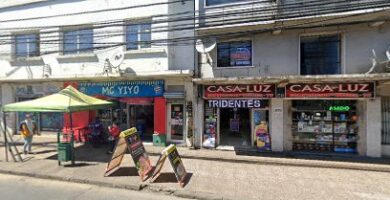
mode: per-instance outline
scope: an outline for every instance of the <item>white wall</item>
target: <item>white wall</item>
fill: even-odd
[[[367,119],[366,123],[367,123],[366,129],[367,133],[367,151],[366,155],[370,157],[380,157],[382,156],[381,149],[382,151],[381,140],[381,120],[382,122],[381,113],[381,99],[379,98],[375,98],[377,99],[367,101]]]
[[[301,35],[314,34],[329,34],[338,33],[342,35],[342,67],[347,74],[364,73],[370,69],[371,65],[370,57],[372,56],[371,50],[375,49],[379,60],[385,60],[385,52],[390,44],[390,23],[387,23],[381,27],[370,27],[366,24],[353,26],[342,26],[334,28],[323,28],[299,30],[285,31],[278,35],[273,35],[270,33],[257,34],[250,37],[236,39],[251,39],[253,42],[253,66],[249,67],[233,68],[218,68],[216,63],[217,57],[216,48],[208,54],[202,54],[200,59],[201,61],[200,65],[202,76],[207,78],[218,77],[256,76],[269,76],[292,75],[298,75],[299,71],[300,63],[299,59],[300,55],[300,44],[299,40]]]
[[[51,78],[90,77],[104,76],[103,69],[106,58],[110,56],[115,48],[96,50],[92,53],[82,56],[61,56],[62,47],[61,43],[63,30],[67,30],[72,25],[80,25],[80,27],[88,27],[95,26],[94,33],[94,42],[117,44],[125,42],[125,29],[122,25],[102,28],[96,28],[96,23],[107,21],[143,19],[150,19],[154,15],[153,20],[161,20],[168,19],[166,15],[186,11],[193,10],[193,3],[189,2],[185,3],[165,4],[173,0],[147,0],[139,1],[117,0],[94,0],[84,1],[78,0],[72,1],[60,0],[58,1],[47,1],[21,6],[6,8],[0,8],[0,19],[9,20],[23,18],[70,14],[65,16],[28,20],[5,22],[0,23],[0,36],[8,41],[14,38],[8,34],[29,33],[22,29],[29,27],[40,27],[44,26],[47,28],[35,28],[33,32],[39,32],[41,40],[59,40],[54,44],[41,44],[41,53],[56,52],[52,54],[58,61],[58,65],[52,65],[52,73]],[[152,46],[152,48],[126,52],[125,60],[121,66],[122,70],[130,74],[134,74],[175,70],[185,70],[194,68],[194,52],[193,44],[180,47],[174,46],[170,48],[166,45]],[[14,45],[6,44],[0,46],[0,60],[2,67],[0,74],[0,79],[37,79],[42,78],[44,61],[40,58],[15,61],[12,57]],[[162,27],[166,27],[172,24],[164,23],[152,23],[152,40],[164,40],[184,36],[193,37],[193,31],[177,31],[169,34],[165,31],[154,31]],[[115,9],[111,11],[88,13],[89,11]],[[147,7],[133,7],[141,5],[155,4],[164,3]],[[69,13],[85,12],[89,14],[74,15]],[[114,75],[118,75],[114,70]],[[100,46],[96,43],[95,47]],[[11,28],[12,31],[6,30]]]

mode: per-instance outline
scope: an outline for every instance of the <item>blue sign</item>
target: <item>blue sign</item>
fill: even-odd
[[[155,81],[131,81],[111,82],[89,83],[79,83],[79,90],[84,93],[92,96],[101,95],[111,97],[158,97],[163,96],[164,92],[164,80],[159,80]]]

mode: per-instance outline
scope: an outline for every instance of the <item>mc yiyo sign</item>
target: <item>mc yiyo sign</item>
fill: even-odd
[[[375,97],[375,83],[330,83],[308,84],[304,84],[300,83],[296,84],[288,84],[286,87],[286,97],[289,98],[371,98]]]
[[[271,98],[275,97],[275,85],[271,84],[238,84],[236,85],[211,85],[205,86],[204,93],[204,97],[205,99],[228,98],[232,99],[241,98]]]

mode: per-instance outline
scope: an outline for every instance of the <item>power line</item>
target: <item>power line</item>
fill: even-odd
[[[187,24],[183,25],[174,25],[176,26],[169,25],[165,27],[164,26],[154,27],[152,28],[158,30],[151,30],[152,33],[162,32],[177,31],[184,31],[193,29],[193,24]],[[255,16],[254,17],[250,17],[234,19],[229,20],[231,21],[235,20],[235,22],[233,23],[223,19],[217,21],[213,20],[212,25],[217,25],[216,22],[222,22],[219,24],[227,25],[231,25],[235,23],[238,24],[242,23],[243,19],[246,22],[253,22],[272,19],[273,18],[260,18],[259,16]],[[119,23],[121,24],[114,24],[106,25],[102,27],[95,26],[94,29],[104,28],[108,27],[119,26],[124,26],[124,24]],[[312,13],[308,13],[304,15],[298,13],[298,15],[289,17],[299,17],[308,16],[312,15]],[[58,36],[48,36],[42,37],[41,35],[41,39],[50,38],[54,38]],[[113,31],[109,32],[103,32],[98,34],[106,34],[114,33],[117,31]],[[363,4],[364,8],[369,8],[366,6],[371,6],[371,4],[369,5],[364,5]],[[190,18],[183,19],[187,21],[192,20],[191,18]],[[196,23],[195,24],[199,26],[202,23],[200,22]],[[164,23],[160,21],[156,22],[157,21],[151,23]],[[96,33],[95,33],[95,37],[101,37]],[[168,21],[163,21],[166,22],[175,22],[172,20]],[[363,8],[361,4],[359,8],[359,9]],[[376,8],[378,2],[375,2]],[[4,36],[0,36],[0,38],[3,37],[8,37],[3,35]],[[328,9],[323,9],[321,10],[325,11]],[[255,12],[258,10],[253,10],[255,11],[251,11],[251,12]],[[181,28],[179,27],[183,26],[186,28]],[[385,4],[390,6],[390,3]],[[112,35],[114,36],[118,36],[117,33],[116,35]],[[55,32],[59,32],[57,31],[52,31]],[[100,36],[105,37],[104,35]],[[388,1],[384,1],[382,2],[386,2]],[[329,11],[333,11],[333,9]],[[336,1],[339,2],[341,1]],[[368,7],[371,8],[373,7]]]
[[[287,26],[283,26],[283,25],[278,27],[259,30],[253,31],[245,31],[229,33],[217,34],[212,35],[212,36],[219,37],[228,36],[233,38],[239,36],[241,37],[253,34],[259,34],[276,30],[284,29],[307,28],[311,28],[310,24],[316,24],[328,21],[343,19],[347,18],[352,16],[345,16],[341,17],[336,17],[329,19],[325,19],[309,22],[299,23]],[[198,38],[192,37],[188,37],[186,38],[180,38],[180,40],[171,40],[167,39],[165,40],[161,40],[161,42],[165,42],[160,44],[160,43],[152,44],[156,46],[163,45],[175,45],[179,46],[184,45],[193,45],[194,43],[193,42]],[[95,50],[99,50],[109,48],[118,47],[126,45],[125,43],[112,43],[104,46],[99,46],[92,48]],[[350,23],[335,23],[331,25],[334,26],[341,25],[346,24],[344,25],[363,23],[367,23],[367,21],[360,21],[362,22]],[[49,54],[60,53],[64,51],[47,51],[49,52],[44,52],[40,55],[45,55]],[[325,27],[322,25],[317,25],[317,27]],[[353,16],[357,16],[361,14],[356,14]]]
[[[176,16],[181,16],[177,18],[170,18],[159,20],[153,20],[152,23],[154,24],[184,21],[195,20],[203,20],[217,18],[222,18],[226,16],[236,15],[243,14],[258,14],[258,12],[266,13],[270,12],[271,14],[281,9],[299,9],[297,10],[290,10],[289,12],[295,13],[300,11],[304,8],[314,7],[315,8],[325,6],[333,3],[342,4],[346,3],[350,3],[350,0],[332,0],[325,2],[316,0],[312,0],[305,3],[306,5],[302,7],[301,3],[292,3],[275,6],[268,7],[264,7],[253,9],[241,9],[237,11],[231,12],[225,12],[221,14],[213,14],[199,15],[195,18],[193,17],[194,13],[193,11],[185,12],[181,12],[173,14],[161,15],[152,15],[147,18],[156,18]],[[121,20],[116,20],[106,21],[95,23],[95,29],[104,28],[112,26],[123,26],[123,23],[131,23],[131,21]],[[57,28],[62,26],[55,25],[57,26],[30,27],[14,28],[10,27],[1,29],[0,30],[8,30],[6,31],[15,30],[41,29],[48,28]],[[329,11],[328,13],[352,10],[353,6],[349,5],[345,5],[341,8],[350,8],[342,10],[333,8],[321,9],[321,11]],[[290,16],[288,17],[306,16],[316,14],[317,10],[312,10],[314,11],[303,13],[299,13],[299,15]],[[81,25],[79,24],[77,25],[71,25],[65,27],[77,27]],[[370,3],[380,3],[381,1],[376,1],[375,0]],[[185,14],[190,14],[192,15],[182,16]],[[379,7],[382,5],[378,5],[374,7]],[[269,18],[274,18],[273,16],[269,16]],[[357,10],[362,8],[356,7]],[[279,17],[277,18],[281,19],[284,17]],[[387,1],[383,1],[381,2],[389,2]],[[211,26],[216,24],[210,24]],[[50,33],[49,31],[44,33]],[[365,2],[366,4],[369,2]]]

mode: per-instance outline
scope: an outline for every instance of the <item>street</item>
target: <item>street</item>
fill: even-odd
[[[26,177],[6,175],[0,174],[0,195],[2,200],[21,200],[25,199],[32,200],[82,200],[86,199],[101,200],[111,199],[120,200],[130,200],[134,199],[141,200],[177,200],[182,198],[170,196],[165,196],[162,194],[156,194],[144,192],[139,192],[123,189],[116,189],[76,183],[70,183],[48,180]]]

